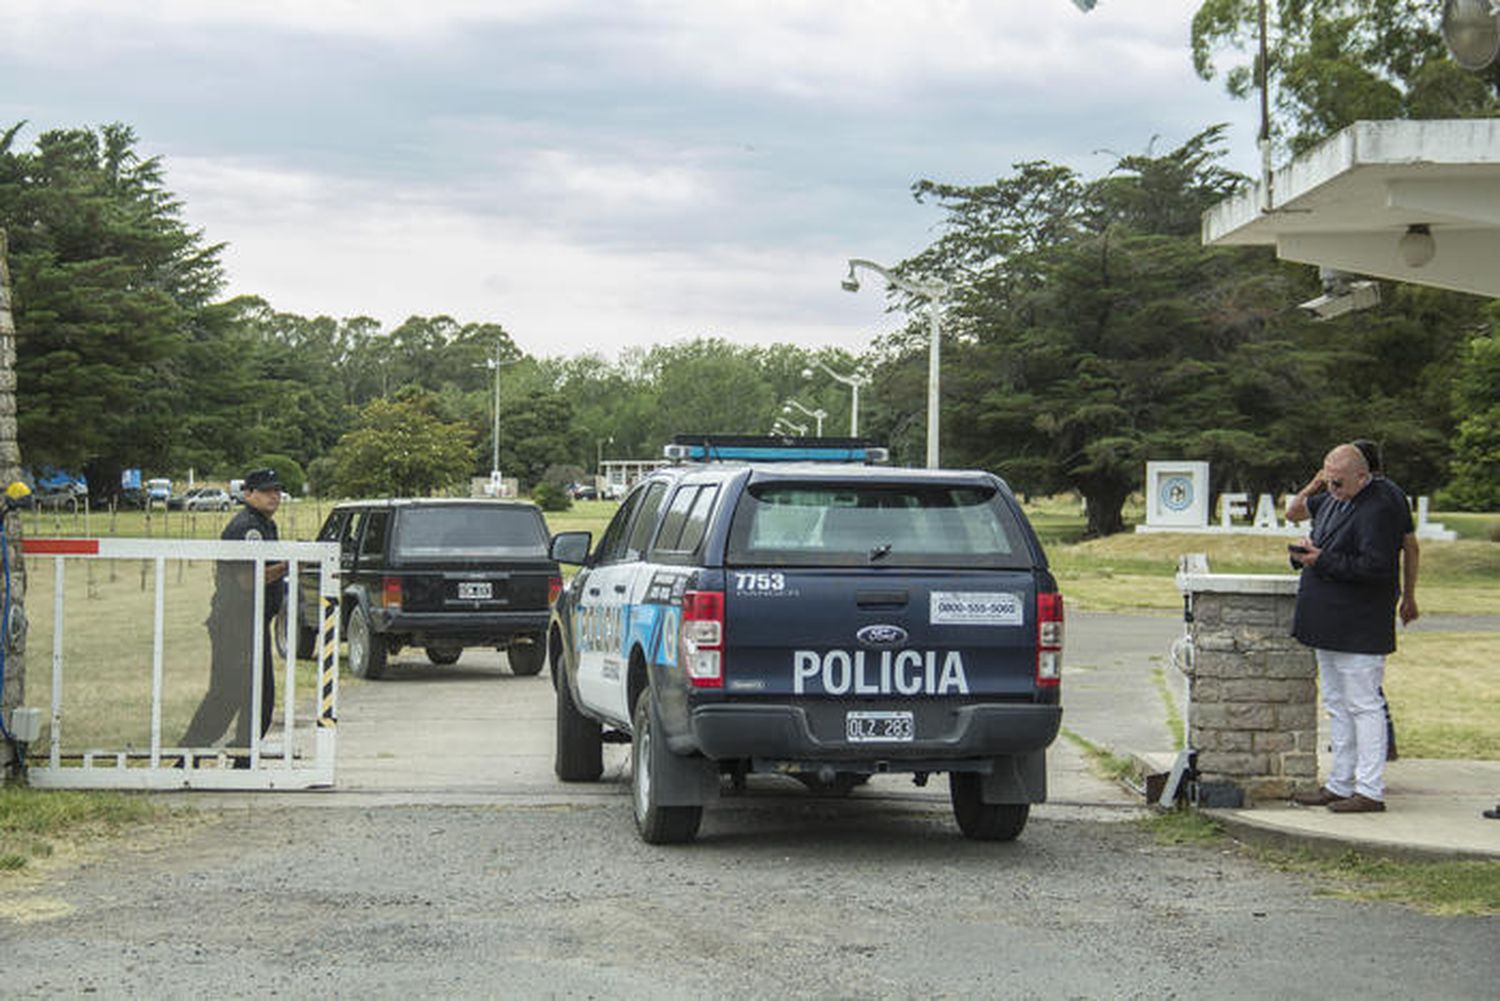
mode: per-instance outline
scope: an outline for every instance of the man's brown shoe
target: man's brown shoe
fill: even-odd
[[[1326,806],[1343,800],[1346,798],[1328,790],[1326,786],[1320,786],[1316,791],[1297,793],[1292,798],[1293,802],[1306,806]]]
[[[1350,797],[1329,803],[1328,808],[1331,812],[1344,813],[1373,812],[1384,812],[1386,808],[1385,803],[1356,793]]]

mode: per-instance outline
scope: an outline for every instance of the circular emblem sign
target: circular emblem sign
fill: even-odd
[[[1184,511],[1193,504],[1194,494],[1192,479],[1181,475],[1172,475],[1161,480],[1159,488],[1159,497],[1161,505],[1167,510],[1174,512]]]

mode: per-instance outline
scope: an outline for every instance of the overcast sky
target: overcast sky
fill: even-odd
[[[561,356],[712,335],[736,341],[862,348],[901,322],[885,314],[878,281],[852,296],[838,286],[851,255],[892,264],[931,243],[941,216],[909,195],[918,178],[977,184],[1005,175],[1015,161],[1046,158],[1097,176],[1121,153],[1170,148],[1210,123],[1230,121],[1231,167],[1254,170],[1254,108],[1191,73],[1188,27],[1199,0],[1103,0],[1087,15],[1065,0],[96,0],[6,0],[0,7],[0,128],[27,119],[22,146],[44,129],[125,122],[137,130],[140,152],[165,158],[167,186],[184,201],[186,222],[224,244],[229,293],[258,293],[276,308],[306,315],[371,315],[392,326],[413,313],[503,324],[525,352]]]

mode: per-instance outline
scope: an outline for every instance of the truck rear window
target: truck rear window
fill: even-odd
[[[728,559],[734,565],[863,566],[1029,568],[1033,562],[1025,536],[1011,508],[994,488],[921,484],[899,485],[821,485],[768,483],[753,486],[742,496],[731,526]]]
[[[393,550],[394,556],[407,558],[478,557],[546,557],[548,540],[541,520],[530,509],[475,506],[414,507],[403,511],[399,519]]]

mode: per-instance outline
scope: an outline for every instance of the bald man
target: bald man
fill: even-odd
[[[1400,591],[1400,556],[1405,526],[1374,481],[1367,461],[1356,446],[1344,443],[1327,453],[1322,469],[1300,496],[1312,518],[1311,532],[1294,546],[1290,558],[1301,570],[1292,635],[1315,651],[1324,703],[1331,720],[1332,762],[1327,780],[1315,792],[1298,794],[1295,801],[1310,806],[1325,806],[1336,814],[1385,811],[1383,776],[1387,748],[1383,698],[1379,695],[1386,655],[1394,650],[1396,607]]]

